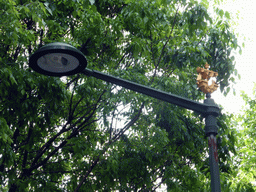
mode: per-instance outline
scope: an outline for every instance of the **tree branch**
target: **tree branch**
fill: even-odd
[[[32,134],[33,129],[32,124],[31,122],[30,124],[30,128],[29,126],[28,134],[26,139],[26,143],[29,143],[30,138]],[[22,167],[25,168],[26,167],[27,159],[28,152],[29,151],[25,150],[24,157],[23,158]]]
[[[153,42],[152,33],[150,29],[150,34],[151,44],[150,44],[152,55],[152,59],[154,63],[155,68],[156,67],[155,56],[153,50]]]
[[[57,134],[50,139],[39,149],[37,154],[34,160],[31,165],[32,168],[36,163],[42,156],[46,151],[47,150],[48,150],[52,143],[53,141],[54,143],[55,139],[63,133],[69,130],[70,129],[66,129],[65,125]]]
[[[176,21],[176,20],[178,13],[179,7],[178,7],[175,14],[174,21],[173,22],[171,31],[169,37],[168,37],[166,42],[165,43],[163,47],[160,55],[159,58],[157,65],[158,66],[159,66],[161,58],[162,58],[163,54],[168,42],[169,42],[170,38],[171,39],[174,28]]]
[[[68,89],[70,85],[74,82],[79,80],[80,78],[80,74],[77,75],[77,76],[66,84],[66,89]]]
[[[98,164],[101,156],[107,151],[109,146],[120,138],[122,134],[134,124],[138,119],[141,113],[143,108],[144,108],[144,104],[143,102],[139,110],[139,111],[135,117],[121,130],[123,131],[121,131],[117,134],[115,136],[112,140],[107,143],[102,151],[93,162],[89,169],[86,173],[82,180],[77,187],[74,192],[77,192],[89,175],[92,171],[94,167]]]
[[[32,163],[30,169],[25,171],[28,171],[28,173],[31,173],[32,170],[36,169],[47,162],[53,155],[57,153],[59,149],[65,146],[68,141],[68,140],[77,135],[80,130],[84,128],[84,124],[90,120],[88,119],[91,119],[95,113],[98,107],[97,106],[97,105],[101,99],[102,95],[106,92],[104,91],[103,91],[95,105],[94,109],[89,112],[91,112],[89,116],[76,128],[72,131],[72,133],[68,136],[66,140],[65,140],[57,147],[51,152],[48,154],[46,158],[39,163],[37,164],[35,164],[39,159],[51,145],[51,144],[58,136],[74,127],[77,123],[70,127],[71,128],[66,129],[65,125],[60,132],[57,134],[46,143],[39,151],[41,151],[42,152],[38,153],[36,157]],[[89,113],[87,113],[77,121],[79,121],[79,122]]]
[[[21,50],[21,46],[18,46],[15,51],[15,54],[13,56],[14,61],[16,61],[19,54]]]
[[[31,167],[34,167],[37,162],[42,156],[50,147],[53,142],[62,134],[70,130],[83,120],[88,114],[90,114],[84,121],[82,124],[81,123],[77,129],[76,127],[77,131],[83,125],[92,117],[95,112],[97,108],[97,104],[95,104],[94,108],[92,110],[88,110],[85,114],[76,121],[76,123],[75,123],[67,129],[66,126],[70,123],[72,119],[69,119],[69,120],[58,133],[54,136],[46,143],[40,148],[34,160],[31,165]],[[95,103],[99,103],[99,100],[100,102],[102,96],[105,92],[104,90],[103,92],[100,96],[97,102]],[[76,108],[79,103],[80,103],[83,98],[81,98],[77,103],[75,107]],[[70,113],[69,111],[70,114],[75,112],[74,111],[73,109]],[[72,116],[74,115],[70,115],[70,117]],[[70,109],[71,111],[71,108]]]
[[[117,140],[123,135],[125,131],[129,129],[138,119],[141,113],[143,108],[144,108],[144,101],[141,105],[141,106],[136,116],[128,123],[126,125],[121,131],[114,136],[112,140],[108,145],[109,145]]]
[[[69,112],[68,117],[69,115],[68,120],[68,122],[71,122],[71,119],[73,115],[71,111],[72,111],[72,107],[73,99],[75,88],[78,82],[78,79],[76,79],[75,82],[75,84],[73,88],[71,97],[70,102],[69,108]]]

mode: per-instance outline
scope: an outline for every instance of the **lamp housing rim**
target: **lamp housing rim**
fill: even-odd
[[[81,72],[86,68],[87,64],[87,60],[83,53],[71,45],[70,45],[66,43],[58,42],[53,42],[55,43],[50,43],[45,45],[39,49],[33,54],[31,56],[29,59],[29,67],[30,67],[35,71],[42,74],[50,76],[57,76],[55,77],[68,76],[73,75]],[[39,67],[38,62],[39,58],[40,58],[47,54],[51,54],[52,53],[59,53],[66,54],[75,58],[79,61],[79,65],[76,68],[69,71],[61,72],[53,72],[43,69]]]

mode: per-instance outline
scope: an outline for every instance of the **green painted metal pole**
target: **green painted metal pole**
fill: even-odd
[[[185,98],[169,93],[159,90],[142,85],[123,79],[94,70],[85,69],[81,72],[88,76],[92,76],[99,79],[121,86],[131,90],[135,91],[166,102],[177,105],[184,108],[192,110],[201,114],[205,117],[205,133],[208,138],[209,150],[210,163],[211,179],[211,192],[221,192],[220,185],[220,178],[219,173],[218,158],[216,141],[216,137],[218,130],[216,117],[220,114],[220,108],[215,104],[213,99],[210,99],[210,94],[206,94],[207,98],[203,103],[198,102]]]
[[[217,112],[218,114],[219,108],[219,107],[215,105],[212,106],[208,104],[204,103],[197,102],[190,99],[185,98],[169,93],[159,90],[146,86],[133,82],[120,78],[110,75],[94,70],[84,69],[85,70],[81,72],[88,76],[92,76],[99,79],[118,85],[137,92],[141,93],[160,100],[165,101],[169,103],[177,105],[184,108],[192,110],[201,114],[207,114],[210,108],[214,108]]]
[[[220,179],[219,167],[218,162],[218,158],[217,147],[216,136],[218,132],[218,129],[215,109],[213,108],[211,114],[211,110],[209,110],[205,117],[205,133],[208,138],[209,152],[210,174],[211,172],[211,191],[214,192],[221,192]],[[204,103],[209,105],[212,106],[216,105],[213,99],[209,98],[211,97],[210,94],[206,94],[207,99],[204,100]]]

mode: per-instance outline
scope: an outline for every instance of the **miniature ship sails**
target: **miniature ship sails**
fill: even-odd
[[[209,65],[207,62],[205,65],[205,69],[203,68],[197,67],[197,74],[198,72],[197,80],[197,84],[201,91],[205,93],[205,94],[215,92],[213,91],[217,90],[218,86],[214,80],[212,80],[212,84],[210,85],[208,85],[208,82],[211,77],[217,77],[219,73],[209,70]]]

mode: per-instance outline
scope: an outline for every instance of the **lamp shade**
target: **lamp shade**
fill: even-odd
[[[86,67],[87,65],[87,61],[85,57],[82,52],[78,50],[74,47],[68,44],[64,43],[57,42],[55,43],[51,43],[46,45],[42,47],[31,56],[29,60],[29,66],[35,71],[42,74],[52,76],[67,76],[82,72]]]

